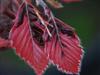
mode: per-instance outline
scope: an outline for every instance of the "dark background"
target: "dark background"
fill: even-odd
[[[65,7],[61,9],[53,9],[51,6],[51,8],[53,11],[56,17],[60,18],[60,19],[69,24],[75,28],[80,38],[81,38],[82,44],[84,48],[85,54],[84,53],[84,58],[82,62],[81,72],[80,75],[100,75],[100,22],[99,24],[100,20],[100,4],[99,0],[83,0],[82,2],[66,4],[64,2],[64,5]],[[32,69],[26,64],[17,56],[16,55],[13,50],[9,49],[11,50],[0,52],[0,75],[35,75]],[[46,71],[44,75],[67,75],[63,73],[58,71],[56,68],[57,67],[50,66],[50,68]]]

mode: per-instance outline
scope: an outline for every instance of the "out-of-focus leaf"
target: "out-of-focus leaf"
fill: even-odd
[[[8,40],[6,40],[2,38],[0,38],[0,48],[5,47],[10,47],[11,46],[11,42]]]
[[[62,8],[63,6],[61,3],[56,0],[46,0],[49,4],[55,8]]]
[[[82,0],[62,0],[62,2],[70,3],[73,2],[80,2]]]

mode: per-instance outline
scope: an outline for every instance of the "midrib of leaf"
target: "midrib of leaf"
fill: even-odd
[[[57,36],[59,44],[60,44],[61,50],[63,47],[63,45],[62,45],[59,33],[57,25],[57,22],[56,24],[52,11],[51,14],[50,13],[52,20],[53,20],[56,31]]]
[[[30,25],[31,25],[31,23],[29,18],[28,5],[28,4],[26,0],[23,0],[23,3],[25,3],[26,13],[28,21],[29,26],[29,30],[32,41],[32,44],[34,44],[33,42],[32,35],[31,31],[32,32]],[[32,47],[33,47],[34,46],[32,46]]]

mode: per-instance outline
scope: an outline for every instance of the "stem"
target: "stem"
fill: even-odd
[[[39,18],[41,22],[45,27],[50,37],[52,37],[52,36],[45,22],[36,10],[36,13]]]

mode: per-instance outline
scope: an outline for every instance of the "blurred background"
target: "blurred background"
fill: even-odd
[[[74,3],[67,3],[69,4],[62,3],[64,4],[64,8],[60,9],[53,9],[51,6],[51,8],[53,11],[55,16],[57,17],[66,23],[74,27],[76,30],[78,34],[81,39],[82,44],[84,48],[85,53],[84,56],[82,63],[80,75],[100,75],[100,22],[99,24],[100,20],[100,4],[99,0],[82,0],[82,2]],[[35,75],[32,69],[26,64],[17,56],[16,55],[14,51],[10,49],[5,51],[0,51],[0,75]],[[45,73],[44,75],[67,75],[63,73],[58,71],[56,68],[57,67],[51,66]]]

